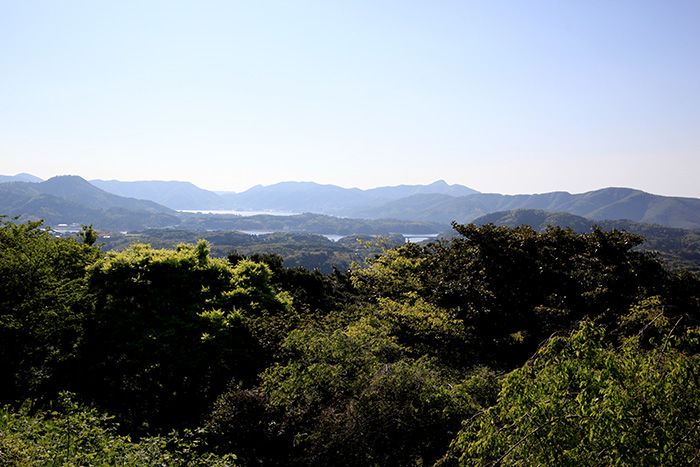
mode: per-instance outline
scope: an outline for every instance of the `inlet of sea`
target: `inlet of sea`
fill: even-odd
[[[249,211],[227,210],[179,210],[178,212],[192,213],[199,214],[223,214],[236,215],[246,217],[260,215],[289,216],[296,215],[300,213],[277,211]]]
[[[193,213],[198,214],[220,214],[237,215],[245,217],[260,215],[287,216],[298,215],[299,213],[279,211],[249,211],[227,210],[180,210],[179,212]],[[436,237],[440,234],[400,234],[403,235],[406,242],[420,242],[426,240],[438,238]],[[335,242],[344,237],[346,235],[329,234],[315,233],[325,237]],[[275,231],[240,231],[243,233],[254,235],[261,235],[273,233]]]

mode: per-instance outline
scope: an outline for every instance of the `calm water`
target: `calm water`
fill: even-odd
[[[413,234],[402,234],[406,242],[419,242],[430,239],[434,239],[440,234],[425,234],[421,235]],[[347,235],[327,234],[317,234],[325,237],[334,242],[346,236]],[[274,233],[274,231],[255,231],[245,230],[240,232],[251,235],[261,235]]]
[[[289,216],[296,215],[299,213],[288,212],[272,211],[248,211],[226,210],[180,210],[179,212],[191,213],[208,214],[219,214],[238,215],[244,217],[259,215]]]
[[[290,216],[299,214],[298,213],[274,211],[248,211],[226,210],[181,210],[178,212],[209,214],[219,214],[238,215],[244,217],[259,215]],[[434,239],[440,234],[400,234],[403,235],[406,242],[419,242],[430,239]],[[322,234],[317,234],[323,236],[335,242],[346,235]],[[273,231],[241,231],[244,233],[255,235],[259,235],[273,233]]]

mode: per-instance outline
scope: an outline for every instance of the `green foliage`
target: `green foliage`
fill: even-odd
[[[92,409],[79,406],[63,395],[59,405],[52,410],[31,415],[25,411],[14,412],[7,408],[0,410],[0,465],[16,467],[45,466],[144,466],[233,467],[235,459],[233,455],[218,456],[200,452],[203,445],[201,434],[187,430],[180,434],[173,432],[166,436],[143,438],[135,443],[127,436],[119,435],[110,418]]]
[[[93,229],[92,225],[86,226],[88,225],[82,225],[82,229],[77,235],[81,242],[87,245],[87,246],[91,246],[95,244],[97,240],[99,235],[97,231]]]
[[[181,214],[181,228],[200,231],[211,230],[234,231],[279,232],[312,233],[320,233],[326,235],[336,235],[347,236],[361,234],[391,236],[393,232],[414,233],[420,234],[427,233],[437,233],[445,229],[447,224],[430,222],[398,220],[389,218],[363,219],[340,217],[310,213],[305,213],[287,216],[271,215],[240,216],[236,215],[221,215]]]
[[[136,243],[149,243],[155,248],[173,248],[182,243],[195,243],[200,239],[205,239],[210,242],[212,256],[223,258],[233,252],[247,257],[273,255],[282,256],[285,268],[303,267],[311,271],[317,269],[324,273],[332,273],[336,268],[342,271],[348,270],[353,262],[362,261],[365,257],[381,250],[361,248],[356,239],[368,236],[358,235],[351,235],[334,242],[322,235],[309,233],[277,232],[256,235],[235,231],[204,231],[169,229],[150,229],[131,233],[111,232],[105,240],[104,249],[108,251],[121,251]],[[399,245],[403,243],[403,236],[392,236],[391,245]]]
[[[202,465],[230,460],[203,453],[237,454],[245,465],[427,465],[442,458],[442,464],[491,465],[673,465],[692,461],[700,444],[698,361],[700,346],[700,280],[691,273],[666,271],[653,255],[639,251],[641,237],[617,231],[576,234],[573,230],[455,226],[459,235],[450,242],[407,244],[391,249],[376,240],[339,244],[358,259],[370,256],[367,267],[329,273],[287,265],[275,250],[252,252],[228,249],[228,260],[213,258],[210,243],[176,244],[182,232],[161,231],[162,250],[138,243],[120,252],[101,253],[91,226],[72,238],[55,238],[38,223],[2,219],[0,233],[0,390],[3,404],[32,399],[41,411],[5,410],[0,416],[0,465]],[[66,400],[49,403],[62,388],[119,420],[119,432],[109,418]],[[271,242],[294,240],[299,245],[316,245],[317,236],[291,233],[269,236]],[[252,237],[217,232],[217,248],[224,248],[228,237]],[[142,437],[138,443],[130,442],[126,434]]]
[[[398,248],[390,249],[384,249],[382,254],[376,254],[373,258],[366,260],[371,268],[357,268],[353,271],[352,280],[355,287],[362,293],[369,298],[383,297],[398,300],[413,300],[420,294],[424,292],[425,286],[423,279],[424,264],[427,259],[427,252],[425,248],[413,243],[408,243]]]
[[[454,443],[442,465],[563,466],[609,465],[628,466],[693,465],[700,455],[700,363],[697,357],[675,350],[669,343],[670,333],[664,341],[648,350],[641,348],[639,337],[630,338],[619,350],[606,345],[602,327],[586,322],[568,338],[552,338],[531,362],[509,374],[504,380],[497,404],[469,421]],[[678,337],[687,341],[687,335]]]
[[[70,384],[75,370],[76,350],[83,337],[85,315],[89,305],[84,280],[85,268],[97,259],[99,250],[85,243],[81,244],[74,239],[53,238],[40,222],[16,223],[17,219],[0,218],[0,376],[0,401],[10,402],[28,397],[44,397]]]
[[[514,210],[489,214],[472,221],[478,225],[489,223],[501,226],[513,227],[527,225],[540,232],[544,232],[549,226],[569,227],[580,233],[589,232],[593,222],[604,230],[622,230],[644,237],[645,241],[639,248],[646,251],[656,251],[666,267],[673,270],[685,270],[700,274],[700,230],[669,227],[657,224],[634,222],[626,219],[622,220],[592,220],[579,216],[562,212],[549,212],[541,210],[527,209]]]
[[[195,245],[180,245],[174,250],[155,250],[146,245],[136,245],[121,253],[110,253],[88,270],[90,288],[95,297],[95,310],[89,325],[85,356],[86,365],[90,372],[90,395],[132,428],[139,429],[177,427],[197,419],[233,376],[251,378],[266,362],[258,356],[260,345],[245,324],[284,308],[286,302],[269,287],[269,270],[262,265],[245,260],[233,268],[226,261],[209,258],[208,244],[203,241]],[[256,325],[253,334],[257,334],[264,327]]]
[[[350,326],[344,332],[324,333],[308,329],[292,331],[283,343],[288,359],[267,369],[263,374],[261,388],[250,390],[237,385],[219,398],[209,426],[220,444],[222,439],[229,450],[240,454],[243,462],[294,465],[408,465],[431,462],[439,458],[459,428],[462,419],[474,413],[477,408],[469,394],[485,387],[474,380],[461,381],[424,358],[407,358],[404,351],[378,322],[367,319]],[[260,444],[266,442],[267,451]]]
[[[265,351],[266,355],[260,355],[261,363],[267,364],[286,335],[299,324],[300,318],[292,306],[292,301],[286,293],[275,291],[271,283],[272,273],[266,264],[243,259],[233,266],[234,277],[231,290],[225,294],[237,308],[246,310],[242,315],[244,324],[252,333]]]
[[[310,270],[303,267],[283,267],[283,258],[276,254],[254,254],[247,257],[235,251],[228,255],[228,259],[234,266],[244,259],[249,259],[254,262],[266,264],[271,273],[270,284],[278,291],[283,292],[292,300],[292,307],[297,313],[296,320],[288,319],[288,324],[294,324],[294,327],[303,326],[321,327],[331,329],[336,329],[350,322],[353,318],[353,314],[348,308],[357,302],[357,295],[351,283],[349,274],[335,269],[332,274],[322,273],[319,269]],[[292,330],[288,325],[287,329]]]
[[[316,416],[330,404],[335,402],[342,404],[364,384],[370,373],[378,368],[380,362],[374,354],[366,349],[363,342],[344,333],[338,332],[329,335],[311,330],[299,330],[291,333],[284,343],[284,349],[291,357],[287,363],[271,366],[263,375],[263,386],[270,395],[273,404],[283,406],[289,417],[302,419],[309,416]],[[391,342],[387,342],[383,345],[396,346]]]
[[[401,345],[405,347],[407,352],[416,358],[426,354],[435,357],[446,364],[468,359],[470,350],[467,344],[472,338],[474,331],[466,328],[464,321],[457,318],[453,312],[427,302],[421,298],[417,298],[411,303],[379,298],[377,305],[373,309],[374,316],[388,327],[390,334],[396,337]]]
[[[685,307],[692,301],[687,293],[675,298],[680,284],[651,254],[633,250],[642,241],[641,237],[618,231],[606,232],[596,228],[590,234],[577,234],[570,229],[550,228],[541,234],[527,227],[509,228],[492,226],[454,225],[459,235],[450,242],[431,243],[424,246],[411,244],[392,250],[370,261],[370,268],[353,272],[353,281],[357,288],[376,303],[379,296],[412,306],[418,298],[441,309],[445,319],[462,321],[462,330],[473,330],[460,345],[457,364],[467,368],[476,363],[513,369],[532,354],[540,343],[554,332],[568,329],[572,323],[586,317],[613,324],[631,305],[648,296],[661,295],[671,304],[680,299]],[[682,286],[697,291],[697,285],[686,284]]]
[[[320,427],[309,436],[312,458],[317,465],[333,464],[338,455],[343,459],[340,464],[345,465],[368,466],[421,465],[430,464],[440,457],[445,450],[446,443],[453,437],[463,418],[470,416],[477,409],[465,386],[447,378],[424,358],[417,361],[403,360],[385,364],[372,373],[372,377],[350,401],[343,412],[326,411],[321,418]]]
[[[288,460],[292,443],[279,420],[283,418],[282,410],[271,404],[269,396],[261,388],[244,389],[240,382],[233,382],[228,389],[222,393],[216,402],[206,426],[211,443],[219,452],[234,452],[244,465],[285,465]]]

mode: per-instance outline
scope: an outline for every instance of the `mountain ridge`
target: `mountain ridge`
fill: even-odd
[[[88,182],[105,191],[121,196],[150,200],[175,210],[208,210],[225,209],[226,207],[220,195],[210,191],[202,189],[189,182],[177,181],[130,181],[126,182],[115,180],[107,180],[93,179]]]
[[[49,225],[57,225],[62,223],[93,224],[106,228],[127,229],[143,228],[149,226],[163,227],[178,222],[178,218],[174,215],[176,211],[149,200],[121,197],[97,188],[81,177],[72,175],[55,176],[43,182],[27,182],[15,181],[7,183],[0,183],[0,214],[12,217],[20,216],[28,220],[37,220],[42,219]]]
[[[150,212],[163,212],[179,210],[202,211],[215,210],[262,211],[296,213],[313,213],[359,219],[390,219],[448,224],[454,222],[465,224],[489,213],[518,209],[539,209],[551,212],[565,212],[596,220],[628,219],[632,221],[689,229],[700,228],[700,199],[657,195],[631,188],[609,187],[578,194],[560,191],[546,193],[509,195],[494,193],[482,193],[462,185],[449,185],[442,179],[428,185],[402,185],[364,190],[357,188],[343,188],[336,185],[288,181],[266,186],[258,185],[243,192],[220,194],[199,188],[189,182],[159,181],[129,182],[94,180],[88,183],[100,190],[99,196],[91,193],[84,180],[64,193],[43,189],[69,176],[60,176],[44,182],[27,184],[46,194],[64,194],[66,199],[83,203],[92,208],[106,208],[113,206]],[[117,203],[107,194],[122,197]],[[146,198],[139,204],[135,204],[138,198]],[[93,203],[85,203],[86,198]]]
[[[566,192],[556,192],[528,195],[475,194],[458,198],[435,195],[430,196],[416,195],[388,203],[382,206],[351,213],[357,217],[378,218],[390,216],[398,218],[437,222],[448,222],[467,223],[488,213],[518,209],[539,209],[551,212],[565,212],[596,220],[624,218],[643,223],[656,223],[672,227],[687,228],[700,228],[700,199],[692,198],[670,197],[650,194],[636,189],[612,187],[579,194],[573,194]]]
[[[33,175],[26,173],[20,173],[13,176],[0,175],[0,183],[11,182],[28,182],[33,183],[42,182],[42,179]]]
[[[343,188],[335,185],[310,182],[300,182],[288,181],[266,186],[258,185],[240,193],[222,195],[232,208],[242,210],[275,210],[293,212],[314,212],[324,214],[344,216],[353,211],[381,205],[387,202],[419,193],[434,193],[460,195],[478,193],[477,191],[462,185],[449,185],[443,180],[439,180],[428,185],[402,185],[378,187],[364,190],[357,188]]]
[[[89,182],[102,189],[118,195],[152,200],[176,210],[270,210],[290,212],[314,212],[323,214],[342,215],[350,209],[358,209],[370,206],[377,206],[389,201],[420,193],[437,193],[455,196],[461,196],[479,192],[463,185],[449,185],[442,179],[427,185],[408,185],[386,186],[367,189],[345,188],[330,184],[323,184],[307,181],[287,181],[265,186],[256,185],[240,193],[230,192],[215,192],[202,189],[189,182],[173,181],[148,181],[126,182],[96,179]]]
[[[16,182],[0,183],[0,214],[12,217],[21,216],[26,220],[44,220],[50,227],[65,224],[92,224],[95,228],[128,231],[156,228],[188,228],[198,231],[217,229],[262,231],[269,230],[299,231],[322,234],[356,233],[389,235],[393,233],[416,234],[436,234],[447,229],[447,225],[437,223],[385,220],[349,219],[320,214],[299,214],[295,216],[280,216],[268,215],[244,216],[232,214],[222,215],[213,215],[179,212],[151,201],[125,197],[109,193],[93,185],[81,177],[69,175],[55,177],[39,183]]]

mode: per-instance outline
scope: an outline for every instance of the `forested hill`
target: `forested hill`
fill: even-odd
[[[0,214],[13,217],[20,216],[27,220],[43,219],[48,225],[54,227],[62,223],[93,224],[102,228],[109,228],[127,230],[142,228],[149,226],[166,226],[178,222],[175,211],[151,201],[118,196],[100,189],[78,176],[57,176],[43,182],[20,182],[0,183]]]
[[[432,222],[447,225],[452,222],[467,223],[489,213],[518,209],[536,209],[552,212],[564,212],[595,220],[611,220],[626,219],[637,222],[683,228],[700,228],[700,199],[662,196],[628,188],[608,188],[577,194],[565,192],[513,195],[479,193],[463,185],[450,185],[441,180],[428,185],[403,185],[362,190],[307,182],[285,182],[267,186],[257,186],[241,193],[214,192],[201,189],[190,183],[157,181],[129,182],[93,180],[91,184],[77,176],[62,176],[38,183],[25,183],[17,193],[20,199],[11,199],[11,192],[17,189],[18,183],[1,183],[5,178],[0,180],[4,214],[10,214],[6,207],[11,207],[13,212],[26,205],[35,208],[43,202],[26,195],[32,192],[36,195],[53,195],[92,209],[107,209],[111,207],[155,213],[173,213],[173,209],[199,211],[215,210],[272,211],[295,213],[312,213],[359,219],[389,219]],[[153,219],[148,225],[163,226],[172,224],[174,219]],[[51,217],[25,209],[22,214],[37,215],[50,221]],[[22,174],[11,178],[33,180],[30,175]],[[55,206],[41,208],[50,214]],[[48,204],[56,204],[54,199]]]
[[[240,193],[228,192],[214,192],[201,189],[188,182],[168,181],[153,181],[123,182],[115,180],[90,180],[96,186],[117,195],[148,199],[178,210],[235,210],[248,211],[253,210],[293,212],[298,213],[309,212],[344,216],[353,210],[382,205],[387,202],[422,193],[461,196],[477,193],[477,191],[462,185],[449,185],[443,179],[427,185],[404,185],[380,187],[371,189],[345,188],[328,184],[289,181],[266,186],[258,185]]]
[[[116,193],[142,196],[176,208],[197,210],[220,209],[275,211],[298,213],[311,212],[351,218],[378,219],[392,219],[433,222],[448,224],[453,221],[466,224],[485,214],[516,209],[537,209],[553,212],[565,212],[596,220],[611,219],[622,219],[682,228],[700,228],[700,199],[660,196],[629,188],[607,188],[579,194],[560,192],[537,194],[509,195],[480,193],[463,185],[449,185],[442,180],[428,185],[404,185],[363,190],[306,182],[285,182],[267,186],[257,186],[241,193],[223,193],[218,195],[181,182],[92,182]]]
[[[564,192],[524,195],[480,194],[458,197],[434,194],[429,195],[421,194],[402,199],[377,207],[355,212],[354,216],[371,218],[390,217],[401,219],[426,220],[437,222],[452,222],[465,223],[490,213],[518,209],[538,209],[551,212],[564,212],[596,220],[605,219],[627,219],[638,222],[659,224],[672,227],[689,228],[700,228],[700,199],[662,196],[627,188],[607,188],[599,190],[578,194]]]
[[[21,204],[26,197],[43,195],[57,197],[93,209],[108,209],[114,207],[152,212],[173,213],[172,209],[149,200],[119,196],[96,187],[81,177],[72,175],[57,176],[42,182],[22,182],[0,183],[0,187],[7,197],[17,194],[17,205]]]
[[[303,232],[330,235],[366,234],[371,235],[390,235],[395,233],[435,235],[446,230],[449,225],[430,222],[417,222],[401,220],[376,220],[342,218],[319,214],[299,214],[287,216],[264,215],[244,216],[233,214],[215,215],[211,214],[181,213],[151,201],[125,197],[105,192],[78,176],[59,176],[40,183],[16,182],[0,184],[0,214],[12,217],[20,215],[23,220],[36,220],[43,219],[48,226],[56,227],[60,224],[81,224],[92,225],[98,229],[129,231],[151,228],[178,228],[196,231],[216,230],[271,231]]]
[[[452,222],[467,223],[485,214],[516,209],[539,209],[551,212],[565,212],[596,220],[611,219],[627,219],[638,222],[651,223],[682,228],[700,228],[700,199],[660,196],[629,188],[607,188],[579,194],[565,192],[513,195],[481,193],[462,185],[449,185],[441,180],[428,185],[404,185],[363,190],[306,182],[284,182],[266,186],[259,185],[241,193],[213,193],[182,182],[103,182],[98,180],[92,182],[103,188],[123,195],[142,196],[175,208],[196,210],[223,209],[275,211],[298,213],[311,212],[344,217],[374,219],[392,219],[435,222],[445,224]]]
[[[13,176],[0,175],[0,183],[11,182],[30,182],[36,183],[44,181],[42,179],[33,175],[25,173],[21,173]]]
[[[385,203],[419,194],[438,194],[446,196],[462,196],[477,193],[477,191],[462,185],[449,185],[443,179],[428,185],[403,185],[362,190],[357,188],[344,188],[333,185],[321,184],[310,182],[283,182],[268,186],[257,186],[241,193],[223,195],[229,203],[239,209],[288,211],[293,212],[309,212],[322,213],[341,216],[351,216],[353,212],[375,206],[381,206]]]
[[[176,210],[217,210],[230,209],[224,198],[214,192],[202,189],[189,182],[175,181],[140,181],[126,182],[115,180],[90,180],[91,184],[107,192],[121,196],[149,200]]]

